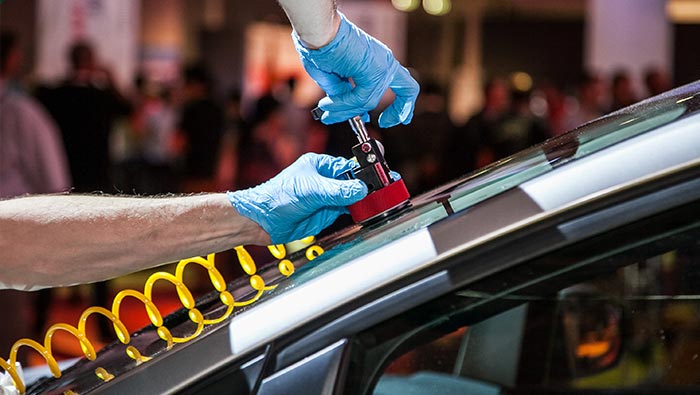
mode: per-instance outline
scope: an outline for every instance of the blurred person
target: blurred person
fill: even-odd
[[[329,128],[325,124],[312,121],[307,123],[305,141],[303,152],[321,152],[328,153],[329,142],[331,137]],[[307,108],[303,110],[308,114],[313,108]]]
[[[530,106],[531,90],[523,90],[512,87],[510,83],[501,79],[496,79],[487,84],[485,106],[483,110],[468,122],[465,134],[476,140],[476,167],[479,168],[497,160],[504,158],[545,140],[550,135],[550,131],[544,119],[532,113]]]
[[[309,115],[311,109],[298,104],[296,97],[297,77],[291,77],[278,84],[279,88],[273,88],[272,95],[280,102],[284,120],[284,127],[286,130],[286,134],[298,140],[298,148],[304,147],[307,143],[312,125],[317,126],[318,122],[314,121]]]
[[[241,93],[239,89],[234,88],[228,93],[224,108],[225,122],[224,135],[223,133],[218,165],[216,173],[217,183],[217,189],[222,190],[234,188],[237,184],[240,147],[240,143],[243,135],[246,134],[247,124],[242,114],[242,101]]]
[[[611,106],[610,111],[615,111],[633,104],[637,102],[638,98],[633,85],[631,77],[628,71],[624,70],[620,70],[615,72],[612,79],[611,88]]]
[[[496,160],[509,156],[538,143],[542,142],[548,138],[550,133],[547,123],[544,119],[532,113],[530,106],[531,90],[523,90],[513,88],[511,95],[512,98],[511,107],[507,115],[499,129],[494,129],[492,134],[487,137],[486,141],[490,148],[494,153]]]
[[[111,168],[111,181],[115,189],[124,193],[141,193],[143,168],[141,148],[142,141],[142,122],[139,121],[143,112],[144,104],[147,100],[144,93],[145,85],[145,78],[140,73],[133,81],[133,92],[129,99],[132,110],[128,116],[117,118],[111,131],[109,144]]]
[[[578,83],[576,92],[577,96],[577,103],[574,110],[568,116],[566,122],[566,129],[571,130],[589,121],[596,119],[604,114],[605,102],[605,88],[603,79],[600,75],[592,73],[583,73]]]
[[[172,91],[167,88],[160,88],[152,83],[144,83],[141,89],[142,95],[141,103],[136,107],[130,122],[138,137],[139,157],[140,164],[139,169],[141,173],[138,177],[139,182],[135,188],[136,192],[149,195],[167,193],[176,190],[175,171],[175,164],[178,154],[175,141],[176,137],[177,113],[172,101]]]
[[[70,180],[65,155],[58,131],[53,121],[43,108],[31,97],[16,89],[10,88],[10,84],[18,75],[21,65],[21,53],[16,36],[4,31],[1,35],[0,49],[0,124],[0,198],[29,194],[64,192],[70,188]]]
[[[424,83],[422,92],[417,101],[413,120],[411,124],[396,129],[386,133],[384,140],[392,168],[400,173],[413,194],[431,189],[449,180],[445,175],[446,155],[448,141],[454,134],[454,126],[447,113],[444,90],[435,82]]]
[[[40,93],[40,98],[56,121],[61,131],[69,163],[70,171],[73,181],[73,191],[78,192],[113,191],[110,172],[109,137],[117,117],[129,115],[130,107],[128,101],[119,93],[114,83],[110,72],[99,64],[92,46],[88,42],[80,41],[71,46],[68,53],[68,58],[71,69],[65,81],[57,87],[44,90]]]
[[[241,143],[241,153],[239,166],[240,170],[239,186],[244,188],[258,184],[269,178],[291,163],[298,154],[301,148],[299,140],[288,131],[283,105],[271,95],[265,95],[256,102],[248,136]]]
[[[133,82],[133,92],[129,98],[132,110],[128,117],[120,118],[115,124],[110,136],[110,151],[112,166],[112,180],[114,188],[125,193],[140,194],[145,193],[144,188],[146,181],[145,172],[146,172],[143,154],[144,135],[146,134],[146,121],[152,111],[157,107],[158,99],[152,87],[148,85],[145,76],[139,72]]]
[[[312,119],[308,114],[314,109],[298,104],[297,85],[298,77],[294,76],[286,79],[272,88],[272,95],[281,105],[281,110],[284,121],[285,136],[296,139],[295,147],[301,152],[326,152],[329,136],[329,131],[327,126]]]
[[[183,73],[184,85],[183,90],[184,100],[178,125],[179,130],[184,140],[184,158],[181,191],[186,192],[216,191],[216,173],[219,156],[219,148],[224,131],[225,123],[224,110],[212,99],[212,92],[213,82],[211,74],[204,64],[196,63],[186,67]]]
[[[488,81],[484,87],[484,107],[462,127],[458,128],[449,145],[449,153],[448,157],[450,161],[448,168],[451,176],[458,177],[477,168],[485,165],[496,159],[496,153],[487,148],[492,136],[499,135],[508,114],[511,102],[511,93],[508,82],[498,76]]]
[[[0,35],[0,199],[29,194],[38,194],[64,192],[70,188],[70,179],[63,146],[57,129],[52,119],[36,101],[21,90],[15,82],[19,75],[22,64],[22,55],[17,36],[12,33],[3,31]],[[0,294],[0,302],[4,313],[13,318],[0,327],[0,355],[8,355],[13,340],[27,334],[33,329],[37,335],[45,323],[45,316],[33,314],[33,295],[13,290],[2,290]],[[25,362],[26,355],[20,355],[22,362]]]
[[[644,76],[644,80],[646,89],[649,97],[655,96],[664,93],[672,88],[669,77],[661,68],[657,67],[650,67],[645,71]]]
[[[552,136],[559,135],[569,130],[566,124],[567,118],[567,103],[569,99],[562,89],[556,85],[551,83],[546,83],[539,89],[533,95],[530,106],[533,112],[537,111],[541,114],[536,115],[545,115],[548,127]]]

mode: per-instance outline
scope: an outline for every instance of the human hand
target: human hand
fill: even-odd
[[[286,243],[316,234],[333,223],[338,216],[348,212],[346,207],[364,198],[367,194],[367,187],[361,180],[337,180],[336,177],[355,166],[355,162],[344,158],[320,154],[308,153],[302,156],[291,165],[270,180],[253,188],[227,193],[230,202],[240,214],[259,224],[270,236],[273,244]]]
[[[379,127],[391,127],[400,123],[407,124],[411,122],[415,103],[419,90],[419,86],[409,73],[394,57],[389,48],[348,21],[345,16],[339,13],[341,20],[339,29],[334,39],[328,44],[318,49],[308,49],[294,31],[292,35],[298,53],[307,72],[327,94],[317,105],[324,112],[320,120],[327,125],[345,121],[360,114],[365,122],[369,121],[368,111],[373,110],[379,103],[385,91],[390,87],[396,95],[394,102],[380,114]],[[350,82],[351,77],[354,87]]]

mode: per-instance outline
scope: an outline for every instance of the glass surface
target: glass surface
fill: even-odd
[[[298,272],[277,291],[296,286],[402,237],[414,231],[428,226],[448,216],[440,201],[447,198],[454,212],[458,213],[487,199],[508,190],[566,163],[589,155],[635,136],[655,129],[696,111],[700,104],[696,92],[700,87],[699,83],[679,88],[654,100],[643,102],[624,112],[610,115],[546,142],[494,163],[480,170],[423,194],[412,199],[412,207],[397,217],[374,226],[364,227],[354,226],[321,239],[320,244],[326,249],[326,253]]]
[[[608,147],[631,137],[660,127],[696,111],[700,103],[697,93],[700,89],[700,83],[694,83],[602,118],[582,127],[495,163],[431,191],[411,199],[411,207],[374,225],[364,226],[353,225],[319,240],[318,243],[326,252],[310,263],[304,256],[303,250],[287,257],[296,265],[296,272],[289,278],[284,277],[275,265],[262,266],[258,272],[268,285],[279,284],[276,289],[264,293],[257,303],[263,303],[268,299],[282,296],[286,290],[296,287],[406,235],[428,226],[449,216],[440,201],[447,199],[457,216],[464,210],[564,164]],[[38,392],[52,388],[70,388],[78,392],[97,387],[102,383],[94,375],[95,367],[108,367],[115,376],[133,369],[138,369],[139,364],[125,356],[125,346],[116,342],[102,349],[96,361],[83,360],[65,372],[61,380],[47,379],[32,388]],[[167,351],[152,326],[145,328],[133,335],[132,344],[150,356],[157,356]],[[173,334],[185,336],[193,331],[193,325],[183,309],[165,318],[166,324]],[[197,308],[206,316],[214,317],[221,314],[225,308],[218,300],[218,293],[211,293],[197,300]],[[256,294],[250,286],[249,278],[234,279],[227,287],[236,300],[248,300]],[[229,320],[205,327],[204,334],[227,324]],[[252,305],[235,309],[233,316],[256,306]],[[274,260],[269,254],[263,254],[267,261]],[[176,352],[181,346],[176,344],[170,352]]]
[[[688,218],[697,218],[697,211],[674,210],[653,221],[649,220],[627,226],[623,231],[597,237],[492,276],[408,312],[357,335],[355,342],[358,351],[352,358],[362,368],[349,373],[350,394],[403,395],[410,393],[439,393],[520,394],[554,389],[565,392],[584,389],[606,391],[613,389],[655,388],[662,395],[666,389],[700,390],[700,225]],[[376,383],[364,388],[357,383]],[[684,222],[678,219],[691,214]]]

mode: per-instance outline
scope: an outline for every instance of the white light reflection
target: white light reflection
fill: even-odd
[[[451,0],[423,0],[423,7],[427,13],[433,15],[438,16],[447,14],[451,9]]]
[[[693,95],[682,99],[680,99],[677,101],[675,102],[678,104],[689,100],[695,97],[697,95]]]
[[[407,12],[413,11],[418,8],[419,4],[419,0],[392,0],[392,4],[397,10]]]

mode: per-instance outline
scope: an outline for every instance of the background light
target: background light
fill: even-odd
[[[533,80],[531,76],[527,73],[523,72],[516,72],[511,75],[511,83],[514,88],[519,91],[523,92],[527,92],[532,88],[533,84]]]
[[[451,8],[451,4],[450,0],[423,0],[423,7],[428,14],[435,15],[437,16],[447,14]]]
[[[669,18],[672,22],[677,23],[693,24],[700,23],[700,1],[694,0],[669,0],[666,4],[666,11]]]
[[[418,8],[420,0],[392,0],[392,4],[396,9],[401,11],[408,12],[412,11]]]

